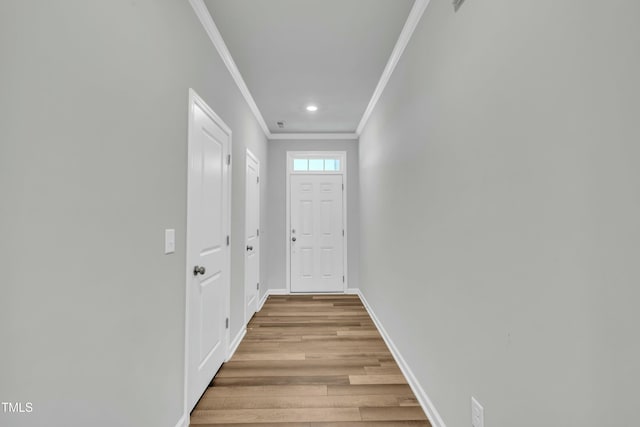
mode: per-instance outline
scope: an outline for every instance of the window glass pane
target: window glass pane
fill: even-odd
[[[296,171],[307,171],[308,169],[308,159],[294,159],[293,164],[293,170]]]
[[[309,171],[323,171],[324,169],[324,160],[322,159],[309,159]]]
[[[327,171],[337,171],[339,170],[338,165],[338,161],[334,159],[326,159],[324,160],[325,164],[324,170]]]

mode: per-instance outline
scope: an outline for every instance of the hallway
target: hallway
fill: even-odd
[[[302,296],[270,296],[261,311],[257,313],[248,325],[248,332],[231,361],[225,363],[191,415],[191,426],[204,426],[225,424],[250,425],[330,426],[387,425],[430,425],[406,381],[358,296],[344,295],[306,295]]]
[[[0,324],[0,427],[178,427],[224,425],[427,425],[431,427],[624,427],[636,425],[640,375],[640,166],[640,0],[561,2],[553,0],[58,0],[1,0],[0,15]]]

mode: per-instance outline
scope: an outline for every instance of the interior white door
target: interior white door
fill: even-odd
[[[260,239],[259,235],[260,221],[260,192],[259,163],[256,157],[247,151],[246,162],[246,216],[245,225],[246,246],[245,255],[245,322],[248,322],[257,310],[257,305],[259,297],[259,265]]]
[[[340,292],[344,291],[343,262],[344,241],[343,230],[343,212],[342,175],[314,175],[292,174],[290,179],[291,203],[290,221],[291,225],[290,235],[291,267],[291,292]]]
[[[230,131],[201,100],[191,104],[189,139],[187,259],[188,288],[187,293],[187,410],[191,411],[224,361],[228,350],[227,323],[230,293],[230,272],[228,239],[229,225],[229,166],[227,161],[230,147]]]

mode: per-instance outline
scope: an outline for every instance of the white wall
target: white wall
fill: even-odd
[[[485,425],[493,427],[536,426],[583,427],[636,425],[640,351],[638,302],[640,298],[640,167],[640,107],[639,2],[629,0],[562,2],[551,0],[468,0],[456,14],[449,0],[432,0],[360,140],[361,216],[361,289],[449,427],[470,426],[470,397],[474,394],[485,407]]]
[[[271,289],[286,289],[286,248],[288,235],[286,228],[286,151],[347,151],[347,198],[348,268],[347,275],[349,288],[357,288],[359,281],[359,179],[358,152],[358,142],[347,140],[343,141],[321,140],[317,141],[277,140],[268,141],[268,152],[267,221],[268,237],[265,241],[266,265],[262,271],[266,273],[267,286]]]
[[[232,308],[231,337],[240,330],[243,314],[244,166],[244,150],[249,146],[267,168],[266,139],[187,1],[33,1],[0,1],[0,346],[0,401],[34,402],[32,415],[9,416],[0,410],[0,426],[175,426],[183,411],[185,253],[188,90],[192,86],[233,130]],[[176,228],[177,248],[175,255],[163,255],[164,228]]]

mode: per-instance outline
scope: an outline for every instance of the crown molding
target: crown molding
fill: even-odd
[[[357,135],[361,134],[376,105],[385,89],[404,51],[408,44],[430,1],[431,0],[416,0],[411,10],[395,46],[385,68],[371,99],[356,130]]]
[[[353,133],[276,133],[272,133],[267,137],[271,140],[356,140],[359,138],[357,134]]]
[[[249,106],[260,126],[267,137],[271,134],[267,125],[245,82],[230,53],[212,17],[203,0],[188,0],[204,28],[207,34],[217,50],[231,75]]]
[[[191,5],[209,37],[219,54],[267,138],[271,140],[357,140],[362,132],[376,105],[385,89],[387,84],[427,7],[431,0],[416,0],[411,10],[381,77],[370,101],[363,115],[355,133],[271,133],[262,115],[228,49],[212,17],[203,0],[189,0]]]

